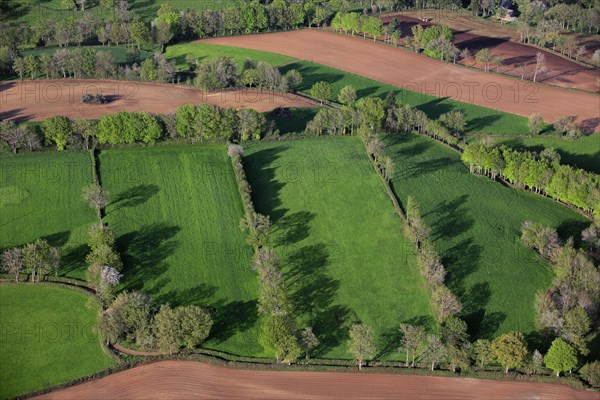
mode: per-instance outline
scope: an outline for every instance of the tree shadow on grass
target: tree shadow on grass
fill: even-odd
[[[463,308],[461,315],[467,324],[470,336],[473,339],[483,338],[484,339],[491,339],[494,335],[502,323],[506,318],[506,314],[502,312],[487,312],[485,308],[489,302],[491,297],[491,290],[488,282],[481,282],[475,284],[469,288],[467,292],[460,294]]]
[[[78,271],[84,273],[87,269],[87,264],[85,260],[90,250],[89,246],[87,244],[83,244],[72,248],[67,248],[62,251],[60,264],[59,275],[64,276],[70,275]]]
[[[210,308],[214,323],[211,332],[210,337],[218,342],[222,342],[239,332],[245,331],[255,326],[258,320],[257,304],[256,300],[240,301],[242,300],[226,302],[221,300],[211,304]]]
[[[287,215],[280,218],[273,230],[277,237],[275,246],[282,246],[294,244],[308,237],[310,229],[309,224],[314,218],[316,214],[306,211],[302,211]]]
[[[63,247],[68,241],[70,237],[71,232],[69,231],[62,231],[64,232],[60,232],[45,236],[41,237],[42,240],[46,240],[51,246],[58,247]]]
[[[349,308],[339,305],[333,305],[338,290],[340,286],[340,281],[332,278],[327,273],[327,266],[330,262],[330,251],[326,244],[320,243],[312,245],[304,246],[294,251],[286,257],[284,262],[285,278],[289,288],[291,300],[296,313],[306,318],[309,326],[312,326],[320,341],[320,345],[315,354],[323,354],[340,345],[346,338],[350,314],[353,314]]]
[[[280,190],[285,186],[285,182],[280,181],[275,178],[276,167],[272,165],[279,157],[280,153],[284,152],[288,146],[279,146],[272,148],[264,149],[248,155],[244,157],[245,170],[248,181],[253,189],[252,198],[257,212],[270,216],[271,220],[275,225],[285,214],[288,209],[279,208],[282,203],[279,194]]]
[[[147,225],[137,231],[128,233],[117,238],[117,248],[121,255],[124,266],[123,272],[124,278],[121,287],[126,290],[140,290],[147,284],[158,278],[168,269],[168,264],[164,261],[177,250],[179,243],[174,238],[181,229],[179,226],[162,223]],[[153,292],[159,291],[157,287]],[[168,283],[163,281],[164,284]]]
[[[474,219],[470,217],[465,207],[465,204],[470,196],[465,194],[450,201],[444,200],[439,203],[429,214],[435,215],[435,221],[432,226],[436,236],[433,240],[435,241],[442,238],[450,238],[466,232],[474,225]]]
[[[480,130],[484,129],[492,125],[496,122],[502,118],[498,115],[489,115],[486,116],[475,118],[467,121],[467,133],[481,133]],[[509,129],[507,126],[507,130]]]
[[[582,243],[581,236],[581,232],[587,228],[591,224],[589,221],[577,220],[570,219],[561,222],[561,223],[557,228],[557,232],[561,238],[566,239],[572,237],[574,240],[576,246],[580,246]]]
[[[117,211],[122,208],[130,207],[134,207],[140,205],[144,203],[148,200],[154,195],[158,193],[160,189],[157,185],[139,185],[129,189],[119,194],[115,200],[111,202],[111,212]]]
[[[173,307],[192,305],[207,306],[211,303],[213,297],[217,291],[217,287],[203,283],[202,283],[194,287],[183,289],[171,290],[165,293],[162,293],[156,296],[154,300],[158,304],[169,304]]]
[[[466,277],[476,271],[479,267],[479,263],[482,249],[480,245],[474,243],[473,237],[463,240],[444,252],[442,256],[442,262],[445,267],[447,272],[446,281],[450,290],[455,293],[464,293],[464,281]]]
[[[454,107],[449,102],[448,104],[449,97],[439,97],[417,106],[417,108],[425,112],[430,119],[437,119],[442,114],[452,111]]]

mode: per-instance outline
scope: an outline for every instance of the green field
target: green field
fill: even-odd
[[[77,278],[84,278],[84,259],[87,252],[87,228],[96,220],[95,213],[81,199],[82,188],[92,182],[91,160],[89,154],[84,152],[47,152],[45,153],[0,157],[0,250],[25,244],[40,238],[46,239],[53,245],[62,247],[62,257],[61,274]]]
[[[522,190],[508,188],[485,177],[470,175],[467,166],[462,163],[458,153],[428,138],[411,134],[385,137],[389,153],[395,158],[397,172],[392,184],[400,200],[405,204],[408,195],[413,195],[419,203],[425,220],[431,228],[432,237],[448,271],[447,286],[460,297],[464,309],[463,314],[474,337],[490,338],[507,331],[518,330],[527,334],[534,330],[534,317],[533,300],[536,291],[551,286],[552,273],[547,263],[532,250],[525,248],[520,241],[520,227],[526,219],[557,227],[561,237],[577,236],[589,223],[584,217],[552,201]]]
[[[77,19],[81,16],[82,12],[65,7],[62,0],[8,0],[3,5],[4,18],[14,21],[32,23],[41,18],[47,19],[49,18],[58,21],[72,16]],[[240,0],[195,0],[191,1],[185,0],[129,0],[128,2],[132,9],[139,17],[145,21],[149,21],[155,18],[157,11],[162,3],[169,3],[177,10],[194,9],[199,11],[206,10],[222,9],[228,7],[235,6],[240,4]],[[113,16],[113,11],[104,8],[100,6],[98,1],[93,1],[85,9],[97,17],[109,18]]]
[[[173,306],[192,304],[206,305],[212,308],[215,322],[208,347],[244,355],[262,355],[262,347],[257,343],[256,314],[257,277],[250,267],[251,251],[245,243],[244,236],[238,226],[243,213],[242,205],[225,145],[189,145],[107,150],[99,156],[102,184],[111,194],[112,204],[106,208],[106,221],[116,232],[118,250],[121,254],[125,265],[122,289],[139,289],[151,295],[157,304],[169,303]]]
[[[191,42],[191,43],[178,44],[168,47],[165,54],[167,59],[176,59],[176,64],[178,69],[190,69],[185,60],[187,54],[193,54],[199,62],[223,56],[232,58],[240,69],[246,59],[251,59],[257,62],[263,61],[275,66],[289,63],[295,60],[294,58],[274,53],[213,44]]]
[[[522,148],[531,151],[541,152],[545,148],[554,148],[561,156],[561,162],[575,166],[596,173],[600,173],[600,134],[596,133],[591,135],[582,137],[574,140],[558,138],[546,138],[542,137],[522,138],[505,138],[495,139],[498,144],[504,144],[511,147],[518,148]]]
[[[358,138],[337,137],[288,142],[254,143],[247,145],[244,161],[249,181],[253,189],[253,199],[258,212],[270,215],[274,224],[271,237],[272,244],[280,256],[299,322],[313,326],[322,343],[317,355],[327,357],[348,358],[346,338],[348,326],[359,320],[374,328],[378,337],[380,356],[398,358],[396,351],[398,326],[405,321],[421,322],[435,330],[428,291],[416,266],[413,246],[402,236],[401,219],[396,215],[380,180],[370,166],[364,147]]]
[[[94,330],[99,307],[89,294],[71,289],[41,284],[34,285],[0,285],[0,314],[2,318],[2,339],[0,343],[0,398],[11,398],[18,395],[95,373],[114,364],[113,360],[102,348],[98,337]]]
[[[436,118],[443,113],[453,110],[459,110],[465,113],[467,124],[467,133],[512,134],[527,134],[527,118],[512,114],[484,107],[406,90],[333,68],[307,61],[296,61],[288,64],[281,68],[282,74],[291,69],[297,69],[302,75],[304,79],[298,91],[307,93],[313,84],[319,81],[326,81],[332,84],[333,89],[329,101],[336,101],[340,89],[347,85],[352,85],[357,91],[358,98],[371,96],[385,98],[390,91],[394,91],[397,95],[396,97],[405,104],[416,106],[428,114],[429,118]]]

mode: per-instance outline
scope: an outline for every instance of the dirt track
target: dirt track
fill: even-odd
[[[223,368],[201,363],[189,362],[166,361],[132,369],[98,380],[44,395],[40,399],[80,400],[139,399],[196,399],[200,398],[251,399],[385,399],[495,399],[562,399],[599,399],[598,393],[588,391],[579,391],[563,385],[493,381],[436,377],[381,374],[253,371]]]
[[[299,107],[316,106],[312,102],[294,95],[247,90],[216,92],[203,92],[196,88],[182,85],[171,85],[140,82],[64,79],[66,80],[55,80],[14,81],[0,84],[0,119],[8,119],[18,121],[39,121],[54,115],[62,115],[74,118],[97,118],[103,115],[120,111],[143,111],[155,113],[170,113],[175,111],[177,107],[188,104],[199,104],[205,102],[222,107],[251,108],[261,112],[270,111],[278,107]],[[95,94],[100,93],[109,97],[111,101],[104,105],[82,104],[80,101],[82,94]]]
[[[414,91],[424,92],[443,97],[447,96],[462,101],[526,116],[539,111],[547,122],[551,122],[564,115],[573,115],[589,129],[593,128],[600,131],[600,96],[553,87],[533,84],[529,82],[467,69],[438,61],[407,51],[367,40],[324,31],[306,30],[288,32],[207,39],[200,42],[228,45],[273,52],[319,63]]]
[[[524,78],[532,80],[533,78],[536,54],[540,49],[514,42],[514,36],[497,36],[498,32],[493,36],[484,36],[473,32],[469,29],[453,29],[455,37],[455,45],[460,49],[468,48],[474,54],[483,48],[489,48],[493,54],[502,58],[504,65],[499,68],[499,72],[504,73],[521,78],[520,64],[526,64]],[[564,87],[584,90],[594,92],[599,91],[595,81],[599,76],[597,70],[585,67],[550,52],[543,51],[546,56],[548,71],[538,77],[537,81]],[[414,25],[420,24],[426,27],[438,23],[435,15],[430,23],[424,23],[415,18],[400,13],[385,15],[382,19],[386,24],[394,17],[399,19],[403,37],[412,36],[411,29]],[[469,66],[473,66],[474,60],[464,63]],[[483,65],[477,65],[478,68],[483,69]]]

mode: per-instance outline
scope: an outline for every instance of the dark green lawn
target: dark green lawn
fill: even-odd
[[[96,316],[100,308],[89,294],[76,290],[42,284],[34,285],[0,285],[0,321],[2,328],[2,340],[0,340],[0,398],[12,398],[18,395],[95,373],[109,367],[116,362],[102,349],[98,335],[95,332]]]
[[[473,338],[491,338],[501,333],[514,330],[530,333],[534,330],[534,318],[533,301],[536,291],[550,287],[553,275],[548,264],[533,251],[524,247],[520,240],[520,227],[526,219],[557,227],[561,237],[577,236],[589,223],[584,217],[552,201],[522,190],[508,188],[485,177],[471,175],[467,167],[461,161],[458,153],[428,138],[411,134],[385,137],[390,153],[395,159],[397,172],[392,184],[400,200],[405,204],[408,195],[413,195],[421,205],[422,213],[432,232],[432,237],[448,271],[447,286],[459,296],[464,306],[462,316],[467,320]]]
[[[399,324],[406,321],[421,322],[435,330],[428,291],[416,265],[413,246],[403,237],[401,221],[396,214],[381,182],[369,164],[363,145],[357,137],[331,137],[297,141],[252,143],[246,146],[245,166],[257,211],[270,215],[274,224],[271,236],[272,244],[280,255],[299,322],[313,326],[322,343],[317,355],[327,357],[350,358],[347,348],[347,330],[352,323],[361,321],[374,328],[382,357],[400,358],[395,349]]]
[[[173,306],[195,304],[212,307],[215,324],[207,347],[243,355],[263,355],[262,347],[257,343],[256,314],[257,278],[251,267],[251,251],[245,243],[244,235],[239,228],[239,222],[243,215],[242,205],[225,145],[189,145],[105,150],[99,155],[102,184],[111,194],[111,204],[107,208],[106,222],[116,231],[118,249],[125,265],[122,289],[143,291],[152,296],[157,304],[169,303]]]
[[[96,219],[95,214],[81,198],[82,188],[92,183],[91,159],[87,152],[62,152],[52,152],[0,157],[0,250],[25,244],[40,238],[48,240],[52,245],[62,247],[62,261],[61,270],[63,275],[81,279],[85,277],[84,259],[87,251],[87,229]]]

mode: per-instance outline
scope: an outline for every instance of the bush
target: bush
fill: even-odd
[[[106,96],[98,94],[97,95],[87,94],[83,94],[81,98],[81,103],[88,104],[105,104],[109,102],[109,98]]]

